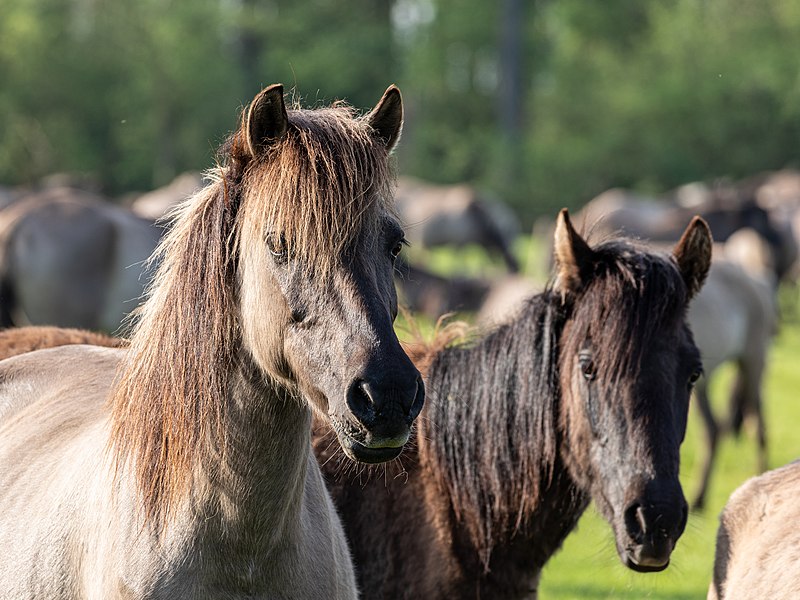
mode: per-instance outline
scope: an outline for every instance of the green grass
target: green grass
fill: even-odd
[[[738,439],[724,437],[721,442],[704,513],[691,513],[688,525],[673,554],[671,566],[663,573],[639,574],[622,567],[617,556],[610,526],[590,507],[561,550],[544,569],[540,586],[540,600],[652,599],[675,600],[704,598],[711,578],[718,516],[731,492],[748,478],[756,474],[756,445],[753,431],[746,429]],[[791,311],[791,322],[784,322],[771,352],[763,395],[766,415],[770,466],[774,468],[800,457],[800,435],[796,432],[800,419],[800,324],[797,319],[797,311]],[[687,498],[691,498],[699,476],[699,459],[702,448],[702,428],[693,406],[682,452],[681,476]],[[442,273],[482,273],[490,261],[476,248],[459,252],[440,250],[428,255],[426,264]],[[543,255],[544,244],[532,245],[524,240],[516,250],[523,259],[523,271],[541,280],[545,269],[536,257]],[[719,415],[724,413],[732,370],[723,368],[711,383],[712,400]],[[781,301],[785,310],[787,295],[785,290]],[[503,270],[494,265],[494,272]],[[403,324],[398,332],[403,336]]]

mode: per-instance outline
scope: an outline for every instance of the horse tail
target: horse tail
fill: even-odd
[[[11,208],[7,207],[0,212],[0,329],[5,329],[15,325],[13,317],[17,302],[10,265],[11,257],[10,247],[13,241],[13,235],[17,224],[22,217],[12,204]]]

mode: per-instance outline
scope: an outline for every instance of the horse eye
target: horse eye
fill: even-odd
[[[394,247],[389,251],[393,259],[397,258],[402,250],[403,246],[407,244],[407,241],[403,238],[396,243]]]
[[[579,359],[581,371],[584,377],[587,381],[591,381],[595,379],[596,375],[596,371],[594,363],[591,357],[586,355],[581,355]]]
[[[287,245],[284,236],[280,234],[269,234],[266,238],[266,243],[270,252],[277,261],[281,262],[286,259],[287,251]]]
[[[691,374],[688,381],[688,384],[690,388],[695,386],[697,382],[700,378],[702,376],[703,372],[702,368],[696,368]]]

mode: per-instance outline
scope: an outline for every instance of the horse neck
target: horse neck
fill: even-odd
[[[300,526],[300,516],[310,449],[310,411],[302,399],[293,396],[286,388],[265,379],[249,357],[238,361],[240,365],[232,376],[222,438],[226,441],[220,454],[207,460],[198,473],[199,488],[205,496],[203,504],[214,514],[226,537],[251,536],[254,540],[267,539],[273,542],[292,535]]]
[[[472,544],[486,567],[492,550],[497,544],[508,539],[517,528],[526,523],[538,507],[543,493],[561,467],[557,450],[559,435],[556,426],[559,400],[558,375],[558,342],[564,318],[559,300],[549,293],[534,297],[514,322],[501,327],[471,348],[446,349],[436,356],[428,374],[428,388],[433,399],[428,412],[429,421],[421,436],[421,455],[451,503],[457,527],[466,532],[465,540]]]

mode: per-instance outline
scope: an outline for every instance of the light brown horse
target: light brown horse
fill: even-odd
[[[745,420],[754,426],[758,444],[757,468],[760,473],[767,469],[767,434],[762,405],[762,387],[769,349],[777,329],[777,312],[773,290],[768,282],[751,276],[737,264],[722,259],[713,261],[705,286],[689,306],[688,319],[703,359],[704,373],[695,390],[696,404],[702,419],[706,445],[702,455],[701,480],[693,500],[693,508],[703,509],[719,439],[722,433],[729,432],[738,435]],[[712,411],[707,384],[720,366],[728,362],[734,363],[736,371],[729,403],[729,416],[721,424]]]
[[[713,575],[708,594],[708,600],[792,600],[800,597],[800,501],[800,460],[748,480],[732,494],[722,513],[718,532]]]
[[[535,597],[540,571],[562,543],[592,499],[612,529],[620,562],[639,573],[666,569],[686,522],[688,509],[678,477],[680,444],[685,432],[691,388],[701,373],[700,357],[684,319],[688,300],[700,290],[712,255],[710,233],[700,218],[693,221],[671,255],[656,254],[619,239],[590,247],[572,227],[564,211],[556,228],[557,276],[544,292],[531,298],[513,320],[471,343],[449,348],[415,349],[431,396],[413,446],[385,476],[371,477],[336,460],[336,448],[321,426],[314,442],[353,552],[361,590],[367,598],[416,599],[507,599]]]
[[[137,321],[129,350],[76,345],[31,352],[1,362],[0,372],[0,590],[8,598],[64,599],[355,598],[356,590],[350,554],[310,446],[311,411],[332,424],[348,456],[375,463],[398,455],[425,398],[419,375],[392,332],[397,305],[391,272],[403,235],[392,212],[389,154],[399,135],[403,111],[399,91],[391,86],[373,111],[361,118],[343,104],[317,110],[285,109],[282,86],[275,85],[258,94],[224,147],[211,184],[184,205],[159,249],[160,266]]]

